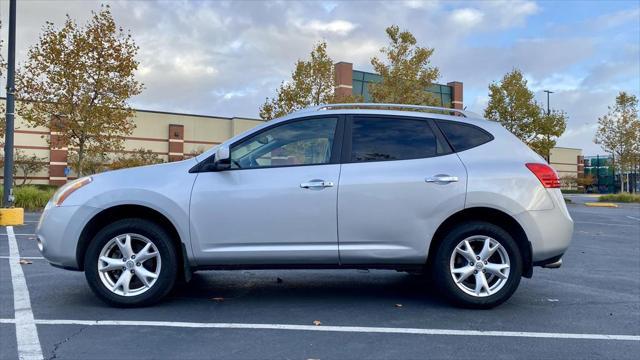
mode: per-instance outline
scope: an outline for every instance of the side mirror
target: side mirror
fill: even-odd
[[[230,154],[230,150],[228,146],[224,145],[220,145],[216,151],[215,155],[214,166],[217,171],[225,170],[231,168]]]

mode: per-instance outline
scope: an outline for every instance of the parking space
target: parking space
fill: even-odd
[[[40,258],[33,235],[38,214],[28,214],[26,226],[13,228],[21,257],[35,257],[21,267],[27,284],[38,337],[44,358],[70,359],[91,358],[289,358],[294,359],[373,358],[462,358],[466,357],[521,358],[634,358],[640,351],[640,226],[640,207],[631,205],[614,209],[588,208],[580,203],[568,206],[576,223],[573,242],[559,270],[535,268],[533,279],[524,279],[514,297],[498,308],[484,311],[451,308],[424,277],[389,271],[328,270],[282,271],[226,271],[197,273],[191,283],[175,292],[165,301],[151,308],[119,309],[107,307],[90,292],[82,273],[53,268]],[[9,265],[9,238],[2,227],[0,238],[0,338],[2,359],[17,357],[12,281]]]

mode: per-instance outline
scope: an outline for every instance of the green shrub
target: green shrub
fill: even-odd
[[[35,211],[42,210],[46,204],[53,195],[57,189],[55,186],[26,185],[22,186],[18,186],[14,187],[14,191],[15,201],[14,206],[23,208],[27,211]],[[0,187],[0,196],[3,196],[3,189]]]
[[[640,203],[640,194],[622,193],[617,194],[609,194],[600,196],[599,201],[602,202],[610,202],[633,203]]]

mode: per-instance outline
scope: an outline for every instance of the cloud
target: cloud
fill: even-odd
[[[315,20],[302,24],[297,25],[301,31],[309,31],[321,34],[329,33],[338,35],[345,36],[352,32],[356,27],[356,25],[348,21],[342,20],[337,20],[326,22]]]
[[[481,23],[484,17],[484,13],[476,9],[470,8],[463,8],[461,9],[457,9],[452,12],[451,17],[452,20],[455,24],[457,26],[472,28]]]

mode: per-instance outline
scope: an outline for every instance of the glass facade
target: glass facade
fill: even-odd
[[[371,102],[371,97],[369,93],[369,84],[381,82],[381,76],[377,74],[357,70],[353,70],[352,85],[352,91],[353,95],[359,95],[363,97],[366,102]],[[452,108],[452,89],[449,85],[433,84],[431,87],[425,90],[433,95],[439,102],[438,106]]]

